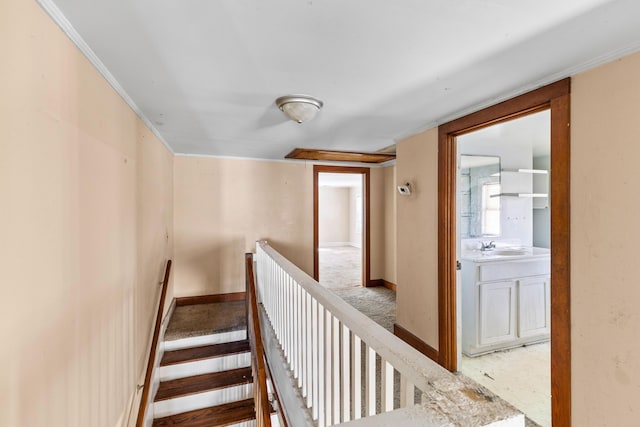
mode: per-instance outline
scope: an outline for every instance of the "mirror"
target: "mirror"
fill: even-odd
[[[500,194],[501,190],[500,177],[500,157],[492,156],[461,155],[458,179],[458,198],[460,217],[460,234],[462,238],[485,237],[500,236]]]

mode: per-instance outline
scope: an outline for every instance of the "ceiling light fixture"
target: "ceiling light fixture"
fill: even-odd
[[[323,106],[323,102],[316,98],[306,95],[288,95],[277,98],[275,102],[279,109],[290,119],[298,123],[300,123],[311,120],[315,117],[317,113]]]

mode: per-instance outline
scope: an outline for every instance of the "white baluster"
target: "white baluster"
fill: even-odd
[[[381,391],[381,402],[382,406],[381,408],[382,412],[393,411],[393,400],[394,396],[393,389],[394,388],[393,375],[394,370],[391,364],[382,358],[381,363],[381,378],[382,382]]]
[[[296,289],[295,304],[297,313],[296,316],[296,354],[297,376],[299,380],[299,388],[302,384],[302,319],[302,306],[301,302],[302,288],[296,283]]]
[[[326,378],[325,369],[326,369],[325,362],[325,322],[324,318],[325,310],[321,304],[317,303],[318,307],[318,315],[317,320],[318,330],[317,328],[318,345],[317,349],[318,359],[317,369],[318,373],[318,387],[317,391],[318,401],[318,427],[326,427],[325,412],[325,376]]]
[[[400,382],[400,407],[403,408],[409,406],[414,406],[414,384],[407,379],[405,375],[401,375]]]
[[[311,301],[312,314],[311,318],[312,334],[312,409],[313,419],[317,421],[319,414],[318,410],[319,406],[319,376],[320,372],[318,361],[319,346],[318,345],[318,301],[312,298]]]
[[[333,348],[333,337],[332,333],[333,317],[329,311],[325,309],[325,395],[325,401],[326,425],[329,426],[333,424],[332,421],[333,415],[332,411],[333,405],[333,372],[332,368]]]
[[[289,275],[287,282],[287,298],[286,302],[287,310],[287,353],[287,360],[291,367],[293,363],[293,335],[294,337],[293,327],[295,320],[293,312],[294,307],[293,304],[292,292],[294,284],[292,279]]]
[[[334,411],[333,420],[333,424],[340,424],[340,417],[341,401],[340,397],[341,393],[341,384],[340,377],[341,379],[340,364],[340,348],[341,326],[339,321],[335,316],[333,320],[333,384],[334,388],[333,393],[333,407]]]
[[[366,392],[367,394],[366,399],[367,415],[372,416],[376,414],[376,354],[374,350],[367,345],[366,348]]]
[[[279,320],[280,314],[278,298],[281,269],[277,266],[274,272],[274,285],[271,291],[272,298],[273,316],[273,325],[275,332],[277,340],[279,341],[281,340],[280,329],[280,324]]]
[[[305,291],[303,295],[304,315],[304,327],[303,331],[304,337],[304,392],[303,396],[306,397],[307,408],[311,408],[311,307],[309,303],[309,294]]]
[[[360,419],[362,412],[362,392],[361,385],[362,365],[361,360],[362,340],[354,333],[352,333],[352,340],[351,344],[352,350],[352,364],[353,368],[352,377],[352,385],[353,407],[354,419]]]
[[[307,407],[310,409],[313,402],[313,368],[312,364],[313,350],[311,343],[312,334],[311,329],[311,296],[307,293],[305,297],[306,320],[305,327],[305,339],[307,349],[305,354],[307,359],[305,363],[307,367]]]
[[[351,380],[351,373],[350,364],[351,360],[350,341],[350,331],[345,324],[343,325],[342,334],[342,375],[341,375],[343,383],[342,391],[343,395],[342,396],[343,422],[350,421],[351,419],[351,390],[350,386]]]
[[[307,320],[306,291],[303,289],[301,289],[301,298],[300,302],[301,306],[301,317],[302,321],[301,326],[301,349],[302,359],[301,366],[302,388],[301,392],[303,397],[308,397],[308,373],[307,350]]]

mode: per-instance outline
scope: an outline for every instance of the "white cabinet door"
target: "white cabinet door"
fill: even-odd
[[[533,277],[519,280],[518,301],[518,336],[523,337],[550,334],[550,277]]]
[[[479,284],[479,306],[480,310],[479,315],[479,345],[489,345],[514,340],[516,337],[515,323],[516,319],[515,315],[516,303],[516,281],[500,281],[502,282],[482,283]]]

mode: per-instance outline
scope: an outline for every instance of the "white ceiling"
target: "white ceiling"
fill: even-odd
[[[280,159],[294,147],[373,151],[388,146],[401,138],[476,109],[640,49],[640,0],[366,0],[37,0],[50,9],[57,7],[137,106],[140,112],[176,153]],[[299,125],[286,119],[273,103],[278,96],[293,93],[306,93],[324,100],[324,108],[313,121]]]

